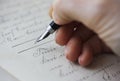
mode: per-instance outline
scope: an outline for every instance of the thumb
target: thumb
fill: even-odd
[[[104,0],[91,0],[93,1],[85,0],[55,0],[52,6],[52,9],[49,10],[52,10],[50,14],[51,15],[53,19],[56,23],[61,25],[71,23],[69,22],[75,21],[82,22],[83,24],[88,26],[89,28],[90,23],[94,22],[101,14],[102,12],[100,14],[101,9],[103,6]]]

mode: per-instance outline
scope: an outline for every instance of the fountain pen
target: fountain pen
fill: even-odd
[[[39,42],[44,39],[48,37],[49,35],[54,33],[60,26],[61,25],[56,24],[53,20],[48,26],[46,30],[43,34],[38,37],[35,43]]]

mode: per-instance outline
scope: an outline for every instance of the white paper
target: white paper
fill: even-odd
[[[18,81],[18,80],[7,72],[1,68],[0,69],[0,81]]]
[[[55,43],[54,39],[54,35],[52,35],[44,40],[36,44],[34,43],[37,37],[44,32],[45,28],[49,23],[51,21],[48,15],[48,11],[49,7],[52,2],[52,0],[1,0],[0,3],[0,67],[1,67],[19,80],[22,81],[119,81],[120,79],[120,58],[116,56],[112,55],[108,54],[110,55],[105,54],[95,57],[93,64],[92,64],[88,67],[81,67],[80,65],[70,62],[65,58],[64,51],[64,47],[61,47],[56,44]]]

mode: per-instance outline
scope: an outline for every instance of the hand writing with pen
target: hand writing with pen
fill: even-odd
[[[66,57],[71,61],[78,61],[80,65],[85,66],[91,63],[93,59],[95,54],[108,53],[114,53],[118,55],[120,55],[120,22],[119,24],[120,16],[120,0],[55,0],[50,10],[50,15],[56,23],[62,25],[57,31],[56,36],[56,42],[60,45],[65,45],[66,49],[65,50]]]

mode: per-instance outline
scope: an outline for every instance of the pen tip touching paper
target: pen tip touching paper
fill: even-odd
[[[46,31],[47,32],[43,33],[40,37],[38,37],[35,43],[36,45],[36,43],[41,41],[46,38],[50,35],[50,33]]]
[[[44,39],[38,39],[33,43],[36,44]]]

